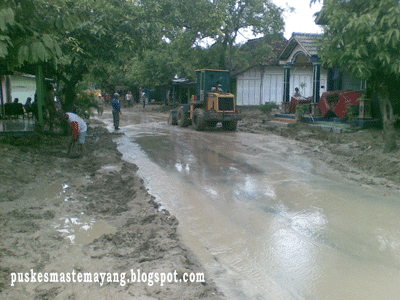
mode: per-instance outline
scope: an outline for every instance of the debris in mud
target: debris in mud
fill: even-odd
[[[245,119],[238,123],[238,130],[244,132],[249,132],[263,134],[270,133],[293,139],[299,142],[298,147],[305,149],[314,149],[313,154],[315,158],[323,161],[341,172],[343,176],[360,182],[364,184],[377,184],[386,185],[383,181],[387,181],[392,185],[400,185],[400,176],[398,176],[398,171],[400,167],[400,149],[391,153],[383,153],[383,134],[381,129],[372,128],[368,129],[363,129],[349,133],[336,133],[324,131],[320,128],[304,123],[290,124],[290,126],[283,127],[268,125],[264,125],[266,117],[271,121],[273,118],[273,113],[267,116],[263,114],[258,110],[253,108],[242,109],[242,114]],[[355,169],[362,176],[353,176],[352,169]],[[397,141],[400,141],[400,133],[397,128]],[[354,158],[349,161],[349,157]],[[319,144],[323,141],[323,145]]]
[[[149,297],[168,299],[188,298],[218,299],[222,296],[217,291],[214,283],[206,279],[206,285],[199,283],[186,284],[177,283],[162,287],[136,283],[123,286],[117,283],[111,283],[101,286],[97,283],[86,284],[48,283],[16,283],[12,288],[10,274],[14,272],[58,272],[127,272],[138,269],[149,272],[193,272],[203,272],[194,258],[180,243],[176,235],[177,223],[175,218],[158,210],[158,205],[143,185],[143,180],[137,177],[135,165],[123,162],[110,133],[93,119],[86,139],[87,157],[67,158],[68,136],[37,136],[21,138],[0,138],[0,149],[2,160],[0,167],[0,290],[1,298],[28,299],[58,299],[81,298],[84,294],[86,299]],[[89,234],[92,227],[97,223],[110,225],[114,230],[102,235],[91,242],[78,244],[72,235]],[[65,224],[66,220],[75,220],[75,223]]]

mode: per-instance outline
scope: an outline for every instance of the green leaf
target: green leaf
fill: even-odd
[[[47,61],[50,57],[49,58],[49,53],[47,52],[45,47],[42,42],[34,42],[31,47],[32,55],[35,59],[36,57],[36,61],[43,61],[41,62]]]
[[[62,55],[62,51],[58,43],[55,43],[56,56],[59,57],[63,56]]]
[[[15,15],[14,11],[10,8],[0,9],[0,29],[1,31],[5,31],[9,28],[7,28],[8,25],[13,26],[15,23]]]
[[[6,43],[2,41],[0,41],[0,58],[6,58],[6,57],[8,53],[8,47],[7,43]]]
[[[42,36],[41,39],[43,42],[46,48],[47,47],[49,49],[53,48],[54,44],[54,40],[47,34],[46,34]]]
[[[23,46],[21,46],[18,52],[18,61],[21,66],[24,62],[29,60],[29,47],[25,45]]]

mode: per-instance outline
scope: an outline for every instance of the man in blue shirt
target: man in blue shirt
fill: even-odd
[[[119,130],[119,122],[120,114],[122,115],[121,109],[121,105],[118,98],[119,98],[119,94],[115,92],[111,102],[112,107],[112,111],[113,119],[115,130]]]

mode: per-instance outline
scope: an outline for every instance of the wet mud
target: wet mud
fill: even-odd
[[[43,136],[29,139],[7,139],[0,142],[1,163],[0,169],[0,298],[13,299],[217,299],[225,298],[205,273],[206,282],[201,284],[172,284],[162,287],[156,285],[136,284],[122,285],[111,283],[102,286],[93,284],[20,283],[10,287],[11,272],[28,272],[31,268],[38,272],[70,272],[74,269],[81,272],[128,272],[139,268],[144,271],[170,272],[176,269],[180,277],[185,272],[204,272],[198,260],[179,239],[178,220],[162,207],[147,190],[142,179],[137,176],[138,167],[121,159],[113,139],[123,136],[124,132],[108,132],[96,120],[91,120],[87,140],[88,156],[81,159],[78,154],[66,157],[68,138]],[[245,118],[238,123],[238,132],[277,135],[288,138],[286,157],[305,155],[334,167],[338,176],[358,182],[361,187],[380,186],[387,188],[387,193],[381,195],[387,207],[393,204],[389,200],[399,193],[400,178],[397,173],[400,166],[399,152],[382,154],[382,133],[378,130],[360,130],[350,134],[336,135],[300,124],[287,128],[272,126],[267,122],[272,118],[254,110],[244,111]],[[324,214],[329,207],[319,210],[318,201],[310,211],[309,203],[289,203],[284,210],[278,203],[262,207],[255,207],[252,213],[273,216],[265,220],[274,225],[284,224],[287,229],[273,233],[278,251],[276,255],[280,262],[294,268],[290,255],[303,252],[314,238],[311,225],[315,223],[322,228],[328,224],[333,224],[341,230],[318,236],[318,243],[329,245],[326,255],[336,251],[349,252],[355,261],[371,259],[358,249],[375,248],[374,256],[383,260],[380,278],[398,278],[398,269],[385,268],[392,263],[392,255],[398,256],[398,242],[396,233],[377,225],[374,233],[379,245],[376,251],[376,241],[366,243],[359,239],[357,232],[350,232],[341,224],[341,219],[332,214],[333,222],[327,223]],[[131,113],[125,110],[121,119],[121,127],[129,128],[132,124],[144,124],[138,129],[144,137],[153,121],[166,122],[169,111],[153,109],[150,105],[143,112]],[[223,154],[218,149],[209,155],[219,163],[229,165],[229,172],[241,171],[253,174],[261,174],[260,169]],[[337,278],[344,278],[341,273],[350,274],[360,291],[364,281],[353,274],[354,267],[363,268],[350,260],[346,269],[328,273],[321,286],[321,296],[335,279],[338,286],[346,284]],[[269,297],[306,298],[300,293],[280,294],[280,287],[275,290],[276,282],[272,282]],[[285,187],[293,183],[296,192],[296,183],[282,180],[281,193],[291,200],[296,194]],[[239,146],[252,153],[263,155],[264,148],[244,142]],[[233,219],[250,225],[257,222],[257,218],[247,219],[240,213]],[[183,173],[187,171],[187,161],[169,166]],[[292,253],[283,251],[299,237],[298,249]],[[369,222],[371,217],[369,209],[358,218],[360,222]],[[342,235],[345,246],[330,241],[337,234]],[[244,188],[237,196],[238,200],[247,198],[250,192]],[[289,215],[299,205],[305,205],[299,211],[304,214]],[[206,199],[214,199],[215,190],[209,188]],[[219,264],[217,254],[204,261]],[[339,196],[337,202],[337,215],[343,215],[339,207],[342,200]],[[350,291],[344,289],[340,294],[344,300]],[[193,239],[189,247],[196,247],[200,241]],[[346,266],[348,255],[344,253],[342,265]],[[374,203],[372,211],[379,211],[380,205]],[[241,241],[230,240],[236,249]],[[185,152],[185,145],[168,145],[170,147],[180,147]],[[103,119],[110,118],[110,112],[106,110]],[[385,221],[383,212],[376,221]],[[365,274],[376,274],[372,267]],[[274,268],[270,271],[279,274],[280,269]],[[386,251],[388,255],[381,257],[381,251]],[[219,172],[220,167],[208,171]],[[230,272],[224,268],[216,272]],[[226,230],[234,228],[226,224]],[[260,251],[255,248],[254,253],[258,255]],[[152,159],[158,160],[155,152]],[[287,278],[277,276],[285,282]],[[304,286],[300,279],[298,286]],[[348,212],[354,208],[350,204]],[[176,192],[184,193],[184,189]]]
[[[0,145],[1,160],[0,171],[0,299],[198,299],[219,299],[223,296],[217,290],[214,283],[205,275],[205,283],[170,283],[164,286],[141,283],[129,283],[123,286],[115,282],[102,285],[98,283],[16,283],[10,286],[12,273],[40,272],[112,272],[127,273],[139,269],[143,272],[176,272],[181,279],[184,273],[204,272],[193,255],[182,244],[177,235],[178,220],[167,211],[161,209],[143,185],[143,180],[136,175],[137,166],[123,161],[110,133],[98,121],[92,120],[88,122],[90,127],[86,140],[88,157],[81,158],[77,152],[70,157],[66,156],[69,137],[59,136],[41,136],[25,138],[2,138]]]

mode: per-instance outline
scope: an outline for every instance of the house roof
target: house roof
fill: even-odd
[[[284,49],[279,56],[279,59],[283,60],[287,60],[290,56],[294,49],[299,45],[301,46],[305,54],[309,57],[315,57],[318,55],[317,46],[317,40],[322,36],[321,34],[299,33],[293,33],[292,36]]]

